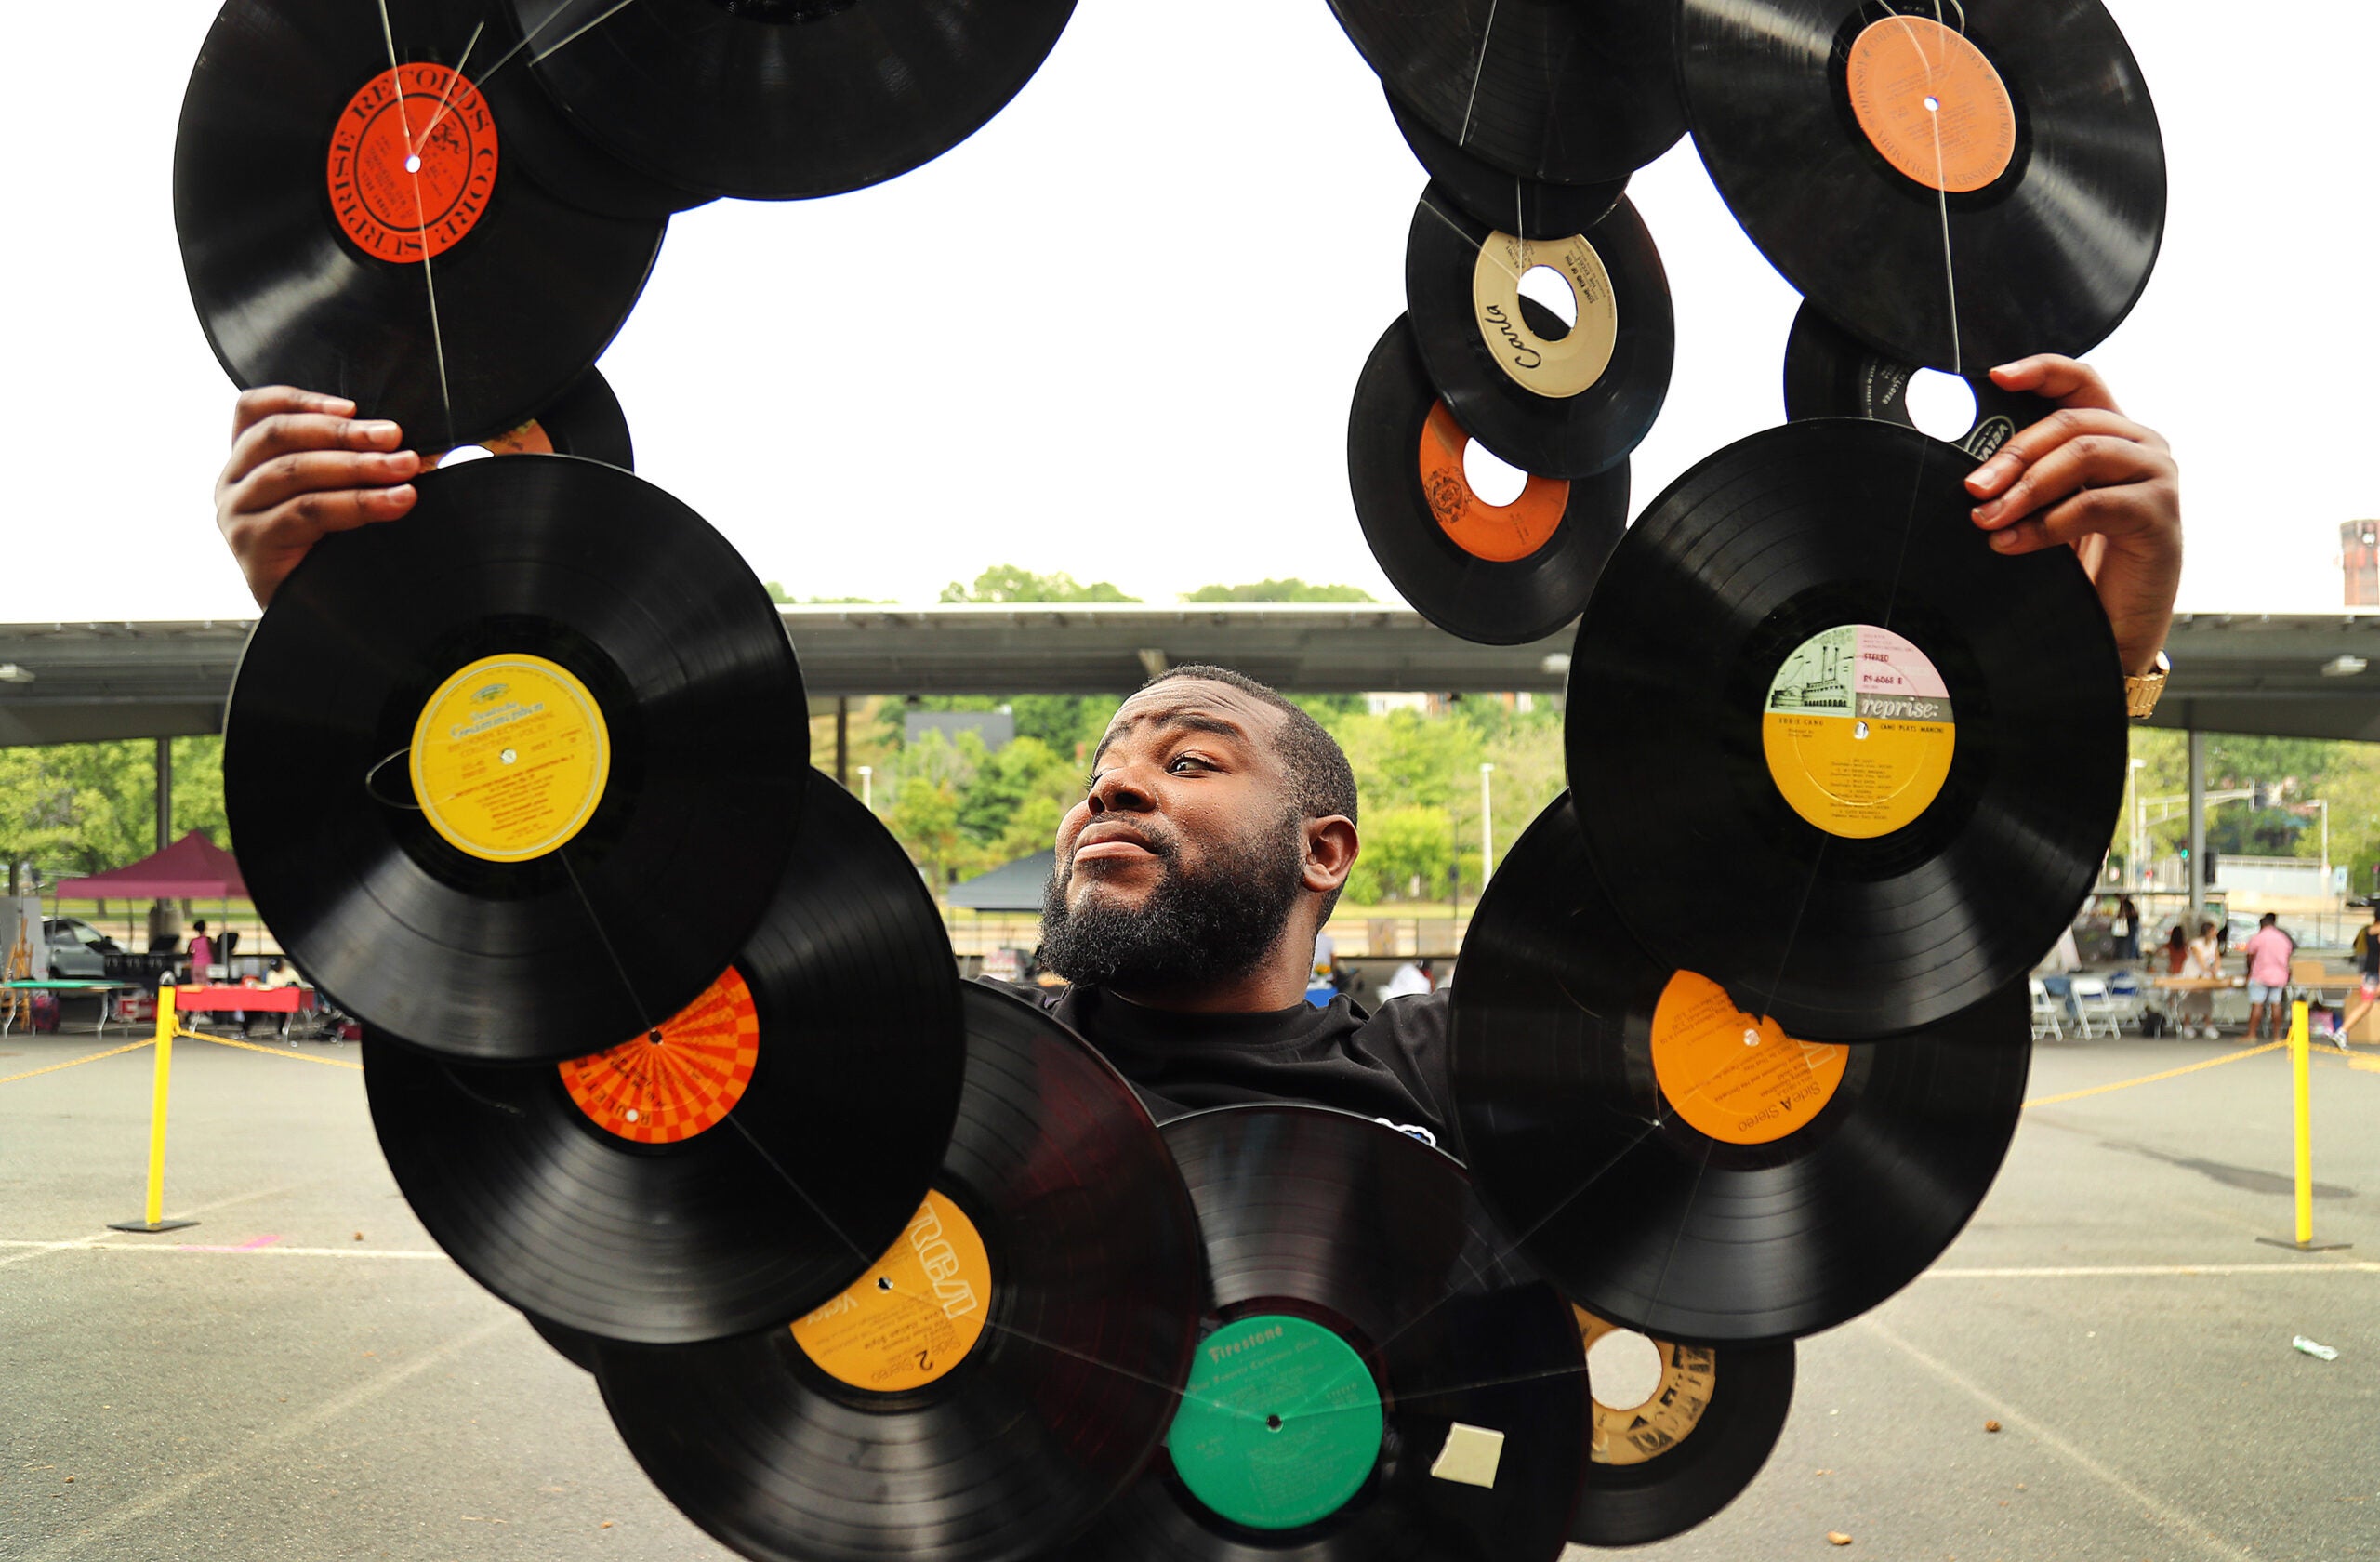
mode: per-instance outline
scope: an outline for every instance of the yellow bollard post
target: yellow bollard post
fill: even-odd
[[[2299,1000],[2293,1007],[2289,1041],[2294,1095],[2294,1240],[2263,1238],[2257,1241],[2306,1252],[2334,1251],[2352,1245],[2346,1243],[2316,1243],[2313,1239],[2312,1191],[2313,1187],[2310,1134],[2310,1038],[2308,1003]]]
[[[152,1234],[183,1228],[199,1224],[192,1220],[163,1220],[164,1173],[172,1041],[178,1028],[174,986],[163,983],[158,989],[151,1128],[144,1221],[110,1224],[110,1230]]]

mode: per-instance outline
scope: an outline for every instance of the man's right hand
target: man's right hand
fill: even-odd
[[[394,422],[355,419],[352,402],[283,385],[245,390],[236,402],[231,452],[216,487],[217,522],[259,606],[266,606],[278,587],[321,536],[401,517],[414,506],[416,495],[409,481],[423,468],[418,455],[402,447],[402,431]]]

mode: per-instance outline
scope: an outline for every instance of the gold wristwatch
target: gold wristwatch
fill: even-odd
[[[2145,720],[2152,714],[2164,689],[2172,667],[2166,654],[2160,650],[2151,669],[2145,673],[2127,676],[2124,682],[2128,713],[2133,720]]]

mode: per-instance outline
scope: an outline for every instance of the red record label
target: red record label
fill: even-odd
[[[496,122],[483,94],[469,79],[443,65],[415,61],[381,73],[356,93],[340,115],[331,137],[325,172],[333,210],[343,232],[366,254],[391,263],[417,262],[442,255],[468,235],[486,210],[496,185],[499,158]]]
[[[721,1122],[736,1105],[752,1078],[758,1052],[759,1026],[753,995],[741,974],[732,968],[653,1035],[557,1066],[565,1091],[592,1122],[618,1137],[642,1144],[671,1144],[690,1139]]]

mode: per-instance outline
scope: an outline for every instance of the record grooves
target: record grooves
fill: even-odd
[[[1648,507],[1612,551],[1580,626],[1568,680],[1573,718],[1566,728],[1568,771],[1589,854],[1636,939],[1665,967],[1700,972],[1802,1038],[1865,1039],[1934,1026],[2010,986],[2055,942],[2096,877],[2122,793],[2126,732],[2121,670],[2106,613],[2071,549],[2002,557],[1970,517],[1967,455],[1914,430],[1868,419],[1799,421],[1752,436],[1704,459]],[[1705,896],[1719,882],[1734,904],[1764,908],[1752,918],[1712,916]]]
[[[597,1345],[597,1370],[606,1402],[631,1452],[667,1496],[710,1534],[747,1556],[780,1562],[875,1562],[892,1554],[934,1562],[1041,1555],[1085,1522],[1146,1462],[1171,1417],[1196,1334],[1200,1271],[1197,1218],[1157,1131],[1127,1083],[1074,1034],[1031,1006],[972,982],[963,987],[970,1051],[957,1126],[928,1205],[869,1276],[800,1323],[698,1346]]]
[[[794,851],[768,912],[722,980],[661,1033],[562,1066],[485,1066],[449,1062],[367,1034],[364,1056],[374,1119],[392,1173],[429,1231],[473,1278],[549,1326],[616,1339],[676,1344],[753,1330],[806,1312],[853,1280],[907,1224],[939,1163],[957,1105],[965,1049],[958,983],[940,920],[899,843],[844,789],[813,771]]]
[[[1908,399],[1918,368],[1876,352],[1805,302],[1797,311],[1789,333],[1784,360],[1784,395],[1787,418],[1796,420],[1818,417],[1866,417],[1915,428]],[[1994,455],[2012,436],[2056,410],[2057,403],[2033,393],[2002,390],[1985,372],[1961,376],[1974,398],[1975,413],[1968,429],[1949,441],[1979,462]]]
[[[1583,232],[1606,217],[1627,188],[1625,176],[1584,185],[1554,183],[1511,173],[1483,161],[1435,129],[1415,111],[1390,92],[1386,99],[1398,129],[1435,186],[1475,221],[1528,239],[1554,239]]]
[[[1746,1007],[1735,992],[1696,973],[1663,966],[1636,946],[1590,862],[1574,793],[1556,800],[1513,847],[1485,895],[1456,974],[1452,1075],[1463,1148],[1484,1198],[1550,1279],[1589,1312],[1662,1339],[1736,1346],[1788,1341],[1831,1328],[1871,1307],[1918,1276],[1959,1233],[1989,1189],[2016,1128],[2030,1061],[2029,999],[2013,984],[1926,1030],[1844,1047],[1809,1043]]]
[[[226,715],[225,805],[255,905],[294,960],[367,1026],[467,1062],[557,1062],[643,1032],[694,1000],[742,947],[778,887],[800,818],[809,750],[800,673],[774,602],[723,537],[662,490],[609,466],[571,457],[522,454],[423,474],[404,522],[327,536],[283,583],[245,649]],[[701,884],[700,895],[658,895],[662,886]]]

